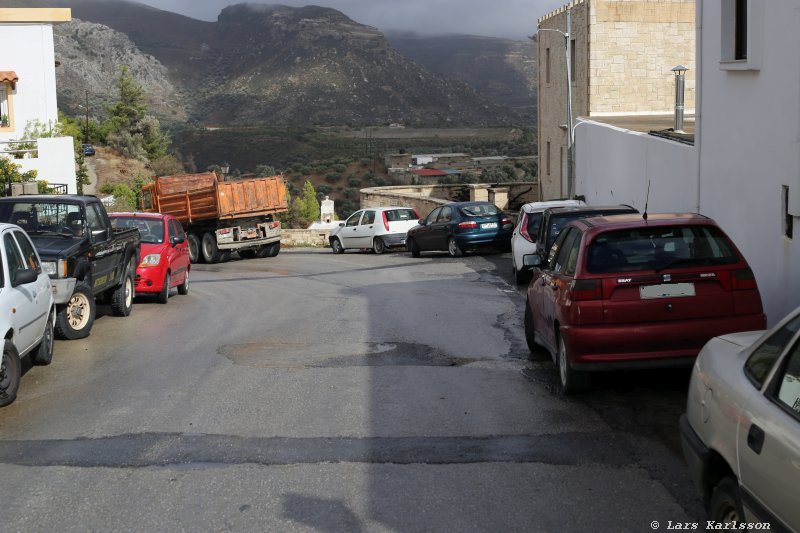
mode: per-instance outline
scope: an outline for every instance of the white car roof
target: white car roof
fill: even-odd
[[[557,207],[578,206],[587,205],[582,200],[553,200],[551,201],[532,202],[523,205],[522,209],[527,213],[538,212],[544,211],[546,208]]]

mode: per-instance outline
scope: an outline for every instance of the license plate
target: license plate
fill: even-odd
[[[488,223],[482,223],[481,226],[482,229],[496,229],[498,226],[499,225],[495,222],[492,222]]]
[[[652,299],[676,297],[680,297],[695,296],[695,288],[694,283],[676,283],[672,284],[664,284],[644,286],[640,286],[640,299]]]

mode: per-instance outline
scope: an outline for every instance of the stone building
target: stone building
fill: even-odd
[[[685,101],[686,112],[692,114],[694,110],[695,86],[695,0],[575,0],[538,20],[537,47],[538,107],[538,141],[539,173],[543,199],[564,198],[567,194],[567,77],[566,38],[556,31],[540,31],[546,29],[565,31],[568,10],[571,18],[570,53],[574,126],[577,117],[612,117],[616,115],[670,115],[674,112],[675,94],[675,77],[671,69],[679,64],[687,67]],[[579,151],[581,146],[574,144],[575,152]]]

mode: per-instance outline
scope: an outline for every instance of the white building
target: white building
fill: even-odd
[[[58,120],[55,71],[56,65],[53,36],[53,24],[71,21],[71,10],[67,8],[0,8],[0,50],[4,51],[0,57],[0,150],[8,157],[10,152],[20,147],[12,141],[26,140],[24,134],[27,124],[37,120],[45,126],[55,125]],[[37,170],[39,179],[54,184],[66,185],[69,193],[76,193],[76,183],[73,141],[72,137],[56,137],[43,139],[33,139],[36,152],[25,153],[22,159],[13,160],[22,167],[22,171]]]
[[[800,304],[800,116],[800,10],[797,0],[697,0],[697,83],[694,145],[685,144],[594,121],[581,121],[576,128],[577,191],[591,203],[630,203],[640,209],[644,208],[648,181],[650,185],[649,211],[696,211],[715,219],[742,251],[755,273],[770,325]]]

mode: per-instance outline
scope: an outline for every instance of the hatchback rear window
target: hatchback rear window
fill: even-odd
[[[527,229],[528,235],[535,239],[539,232],[541,222],[542,218],[542,212],[538,212],[536,213],[528,213],[526,219],[527,217]]]
[[[706,226],[673,226],[671,227],[651,227],[614,231],[599,235],[589,246],[586,262],[586,269],[592,273],[627,272],[633,271],[661,270],[691,266],[706,266],[736,264],[739,258],[727,239],[717,228]]]
[[[389,210],[385,212],[387,221],[389,222],[398,221],[402,221],[415,220],[419,219],[415,211],[411,209],[396,209],[394,210]]]
[[[499,210],[494,205],[490,204],[481,204],[477,205],[471,205],[460,208],[462,213],[467,216],[488,216],[495,215],[499,214]]]

